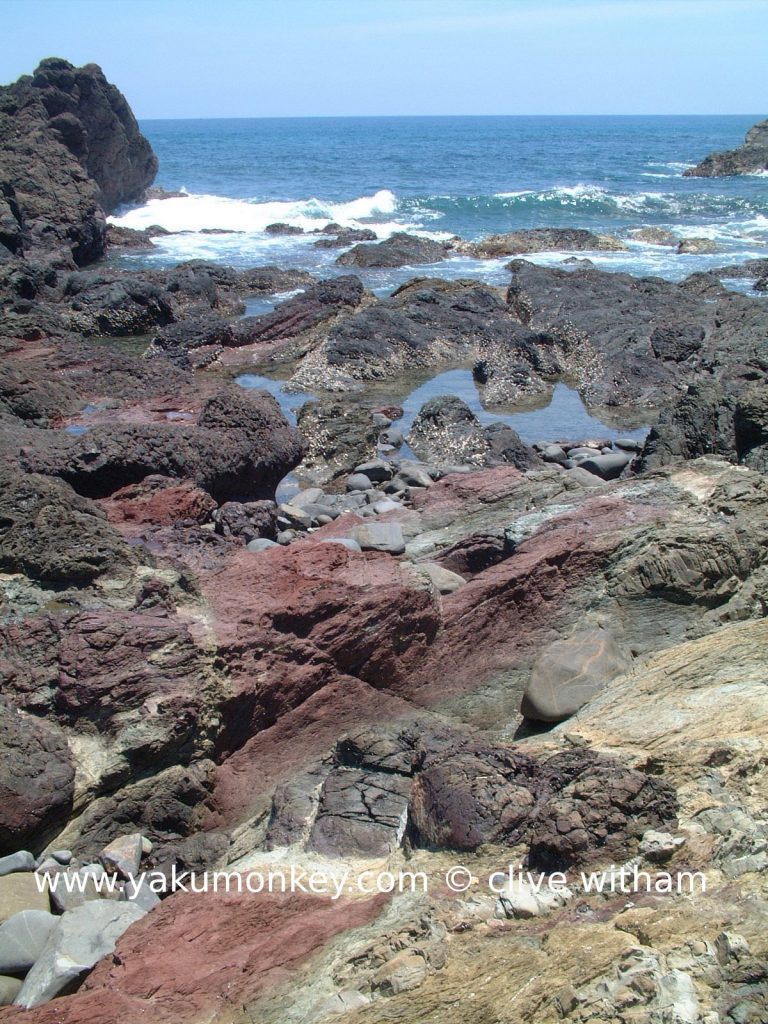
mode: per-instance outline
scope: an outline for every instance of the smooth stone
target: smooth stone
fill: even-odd
[[[0,858],[0,877],[17,872],[35,871],[36,861],[34,855],[28,851],[19,851],[13,854]]]
[[[356,472],[347,477],[346,486],[347,491],[365,491],[373,488],[373,482],[368,476],[362,473]]]
[[[600,449],[587,446],[576,446],[567,450],[568,459],[572,459],[579,456],[588,457],[596,456],[600,454]]]
[[[46,885],[42,887],[43,891],[38,888],[39,878],[34,872],[18,872],[0,877],[0,923],[4,922],[20,912],[27,910],[35,910],[50,911],[50,902]]]
[[[385,430],[380,434],[380,440],[385,444],[397,448],[401,447],[405,440],[404,435],[401,429],[396,427],[392,427]]]
[[[443,567],[436,563],[428,562],[419,566],[419,569],[426,574],[432,583],[441,594],[445,595],[453,593],[465,585],[467,581],[462,576]]]
[[[660,863],[669,859],[686,841],[684,837],[676,837],[669,833],[664,833],[653,830],[648,830],[643,835],[639,849],[640,854],[653,863]]]
[[[152,889],[148,880],[145,878],[139,881],[135,888],[132,884],[127,886],[124,890],[124,897],[127,902],[137,905],[147,913],[160,904],[161,900],[157,893]]]
[[[521,704],[521,713],[528,719],[546,722],[560,722],[570,717],[615,678],[629,668],[630,660],[616,643],[610,631],[598,627],[576,634],[569,638],[551,643],[534,662]]]
[[[321,487],[310,487],[299,492],[291,498],[290,504],[298,508],[304,508],[309,505],[321,503],[325,495]]]
[[[397,478],[403,484],[407,486],[424,487],[430,487],[434,482],[429,472],[424,468],[417,466],[400,466]]]
[[[631,461],[631,456],[623,453],[613,453],[615,454],[601,455],[585,460],[579,467],[606,480],[617,478]]]
[[[333,507],[327,504],[321,503],[317,504],[314,503],[304,506],[304,510],[311,518],[313,522],[318,520],[321,517],[328,517],[331,519],[338,517],[340,513]]]
[[[567,901],[573,898],[573,892],[565,887],[550,888],[545,883],[537,890],[535,885],[523,879],[515,879],[502,890],[496,905],[496,916],[503,918],[527,918],[536,917],[563,906]]]
[[[73,858],[73,854],[71,850],[63,849],[51,851],[50,856],[51,857],[60,864],[66,866],[72,862]]]
[[[632,439],[624,438],[618,438],[613,443],[615,448],[628,451],[641,451],[644,447],[643,442]]]
[[[10,977],[0,976],[0,1007],[12,1005],[17,997],[23,983],[18,979]]]
[[[93,901],[71,910],[59,920],[39,958],[28,974],[15,1001],[16,1005],[29,1008],[46,1003],[92,968],[100,959],[114,950],[117,941],[130,926],[144,916],[146,911],[133,903],[108,901]]]
[[[15,915],[0,925],[0,974],[15,974],[27,972],[40,956],[52,931],[59,919],[48,911],[40,910],[26,910]]]
[[[601,449],[601,453],[604,454],[613,454],[614,449],[610,446],[603,446]]]
[[[277,520],[279,525],[291,528],[308,529],[312,522],[312,518],[305,509],[286,502],[278,507],[278,516]]]
[[[384,430],[392,425],[392,419],[382,413],[373,413],[373,422],[376,427],[382,430]]]
[[[64,870],[67,865],[63,865],[57,860],[51,856],[49,856],[42,859],[36,866],[36,871],[43,874],[47,873],[52,874],[57,874]]]
[[[362,550],[371,550],[384,552],[394,555],[402,554],[406,550],[401,525],[395,522],[373,522],[369,524],[363,524],[355,527],[352,532],[352,536],[359,544]]]
[[[566,453],[561,446],[553,444],[546,444],[541,450],[540,454],[545,461],[563,463],[567,458]]]
[[[353,492],[344,496],[343,501],[343,506],[344,510],[355,509],[359,508],[366,504],[367,501],[365,493],[359,492]]]
[[[256,538],[246,544],[246,550],[257,553],[280,546],[276,542],[265,538]]]
[[[322,538],[322,542],[325,543],[335,544],[343,546],[354,552],[361,553],[362,549],[359,543],[355,539],[344,537],[331,537],[327,538]]]
[[[119,892],[110,892],[108,885],[102,882],[110,877],[101,864],[89,864],[75,871],[70,870],[60,873],[60,881],[51,892],[51,901],[55,909],[62,913],[75,909],[89,902],[119,898]],[[69,883],[69,889],[63,882],[65,876],[71,877],[76,876],[83,882]]]
[[[139,871],[142,857],[142,836],[138,832],[116,838],[102,850],[98,858],[107,871],[116,873],[125,879],[133,878]]]
[[[355,475],[359,473],[364,475],[370,480],[375,483],[380,483],[391,479],[394,474],[392,466],[388,463],[382,460],[372,460],[356,467],[354,471]]]
[[[278,533],[276,537],[276,541],[278,545],[286,546],[293,542],[296,539],[297,535],[296,531],[292,530],[283,530]]]
[[[374,512],[378,515],[385,514],[391,511],[402,509],[403,506],[398,502],[388,497],[375,502],[372,507]]]
[[[565,474],[563,475],[585,487],[595,487],[601,485],[602,480],[594,474],[588,472],[581,466],[575,466],[572,468],[568,468]]]

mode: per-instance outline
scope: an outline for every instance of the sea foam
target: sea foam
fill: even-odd
[[[359,197],[347,202],[334,203],[314,198],[295,201],[279,201],[257,202],[204,194],[187,194],[180,197],[152,200],[141,206],[109,219],[116,225],[139,230],[157,224],[170,232],[192,231],[196,232],[215,229],[251,233],[263,232],[270,223],[282,222],[311,231],[329,221],[351,227],[394,214],[397,209],[397,198],[390,190],[381,190],[373,195]],[[402,224],[380,223],[372,226],[386,233],[403,228]]]

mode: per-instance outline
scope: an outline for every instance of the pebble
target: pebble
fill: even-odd
[[[355,472],[348,477],[346,483],[346,487],[347,491],[365,491],[373,488],[373,484],[370,478],[364,474]]]
[[[372,507],[374,512],[379,515],[400,509],[403,507],[400,503],[388,497],[387,497],[375,502]]]
[[[324,491],[318,487],[310,487],[299,492],[291,498],[290,505],[300,508],[304,508],[308,505],[313,505],[321,502],[324,497]]]
[[[433,485],[433,480],[429,472],[424,468],[417,466],[406,466],[400,468],[396,478],[399,482],[401,486],[429,487]]]
[[[544,461],[561,463],[565,462],[567,457],[566,453],[561,446],[553,444],[548,444],[541,449],[540,453]]]
[[[601,455],[585,460],[579,467],[606,480],[618,478],[623,470],[631,461],[631,455],[624,453],[613,453],[611,454]]]
[[[0,976],[0,1007],[12,1005],[16,998],[22,986],[21,980],[10,977]]]
[[[278,525],[282,527],[302,529],[308,529],[311,525],[312,521],[312,517],[305,509],[289,503],[285,503],[278,506]]]
[[[35,856],[28,851],[19,851],[13,854],[0,858],[0,876],[4,876],[12,873],[19,872],[34,871],[36,866]]]
[[[66,866],[72,862],[73,858],[73,851],[66,849],[52,850],[49,857],[51,857],[60,864]]]
[[[284,546],[289,544],[295,540],[297,536],[296,530],[283,530],[278,533],[276,539],[277,543]]]
[[[622,450],[638,452],[642,450],[644,446],[644,442],[626,438],[619,438],[614,441],[614,447]]]
[[[125,879],[131,878],[138,874],[142,857],[142,836],[138,833],[132,833],[118,838],[107,845],[100,853],[99,860],[107,871],[118,874]]]
[[[385,482],[393,477],[393,469],[391,465],[383,460],[372,460],[356,467],[353,474],[362,474],[375,483]]]
[[[394,449],[401,447],[404,442],[404,436],[402,431],[395,426],[381,432],[380,441],[387,445],[391,445]]]
[[[393,422],[391,418],[382,413],[373,413],[373,422],[375,426],[381,430],[385,430],[386,428],[390,427]]]
[[[394,555],[404,554],[405,544],[400,524],[395,522],[373,522],[355,527],[352,533],[353,538],[357,541],[363,551],[368,550],[382,551]]]
[[[447,569],[434,562],[427,562],[418,567],[424,572],[439,592],[444,595],[454,593],[466,584],[466,580],[462,576]]]
[[[255,538],[246,545],[246,550],[256,553],[271,549],[279,546],[276,542],[266,538]]]
[[[362,549],[359,543],[355,540],[351,538],[341,537],[335,538],[322,538],[322,542],[340,545],[345,547],[354,552],[361,553]]]

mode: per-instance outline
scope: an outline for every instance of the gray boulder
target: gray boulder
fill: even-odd
[[[11,1005],[16,998],[21,988],[22,984],[21,980],[12,977],[0,976],[0,1007]]]
[[[363,551],[370,550],[385,552],[394,555],[399,555],[405,552],[405,545],[401,525],[395,522],[372,522],[356,526],[352,532],[353,539],[357,541]]]
[[[114,950],[116,942],[129,927],[145,915],[146,911],[134,903],[99,900],[87,903],[64,914],[52,932],[38,959],[27,976],[15,1000],[16,1004],[28,1008],[40,1005],[50,1000],[75,982],[93,967],[100,959]]]
[[[601,455],[586,459],[579,463],[581,468],[606,480],[618,478],[631,460],[631,456],[626,453],[620,453]]]
[[[36,863],[34,856],[28,851],[19,851],[19,852],[0,858],[0,876],[18,872],[31,871],[35,869]]]
[[[18,974],[27,972],[40,956],[49,938],[59,919],[51,913],[41,910],[26,910],[12,916],[0,926],[0,974]]]

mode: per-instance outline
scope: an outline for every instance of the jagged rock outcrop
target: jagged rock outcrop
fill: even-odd
[[[751,127],[746,135],[744,144],[733,150],[712,153],[694,167],[684,170],[684,176],[707,177],[715,177],[754,173],[760,171],[768,171],[768,120],[764,120]]]
[[[99,258],[106,251],[106,218],[120,203],[139,201],[157,171],[157,160],[147,140],[143,136],[125,99],[94,63],[78,68],[59,58],[47,58],[31,76],[24,76],[12,85],[0,87],[0,136],[3,142],[0,163],[0,242],[17,255],[37,250],[49,253],[60,252],[81,265]]]

